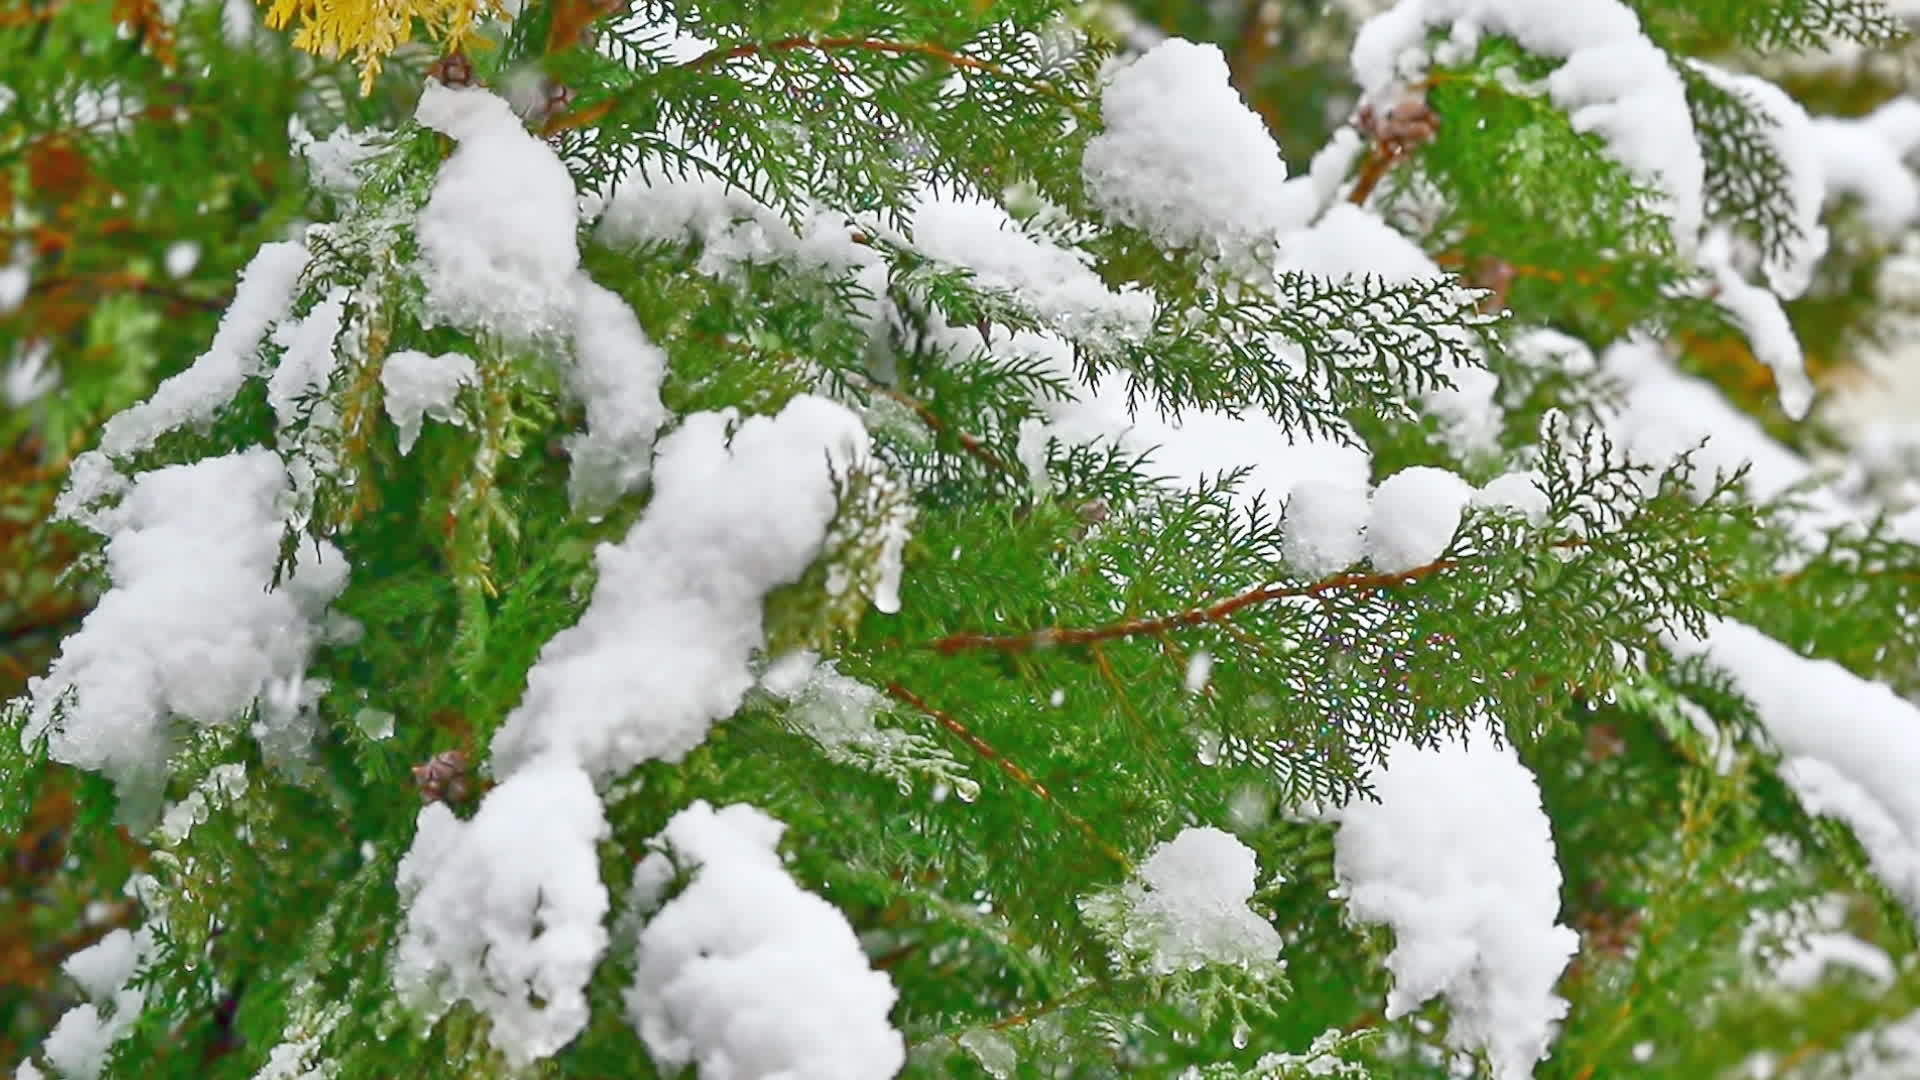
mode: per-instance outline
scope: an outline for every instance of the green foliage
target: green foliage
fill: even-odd
[[[788,825],[780,850],[793,879],[836,906],[901,994],[893,1013],[916,1076],[1451,1077],[1445,1004],[1384,1020],[1390,932],[1345,921],[1327,807],[1370,796],[1369,773],[1397,741],[1429,745],[1489,730],[1514,745],[1539,782],[1582,951],[1558,988],[1572,1008],[1541,1077],[1722,1075],[1755,1051],[1829,1047],[1920,1002],[1911,920],[1845,826],[1805,812],[1750,706],[1716,669],[1669,659],[1664,641],[1729,615],[1862,676],[1919,691],[1918,550],[1881,523],[1806,546],[1788,503],[1756,505],[1742,475],[1627,460],[1603,433],[1607,381],[1519,355],[1518,333],[1551,325],[1598,346],[1632,333],[1724,328],[1709,302],[1677,295],[1699,279],[1646,188],[1548,99],[1522,90],[1552,65],[1495,36],[1426,89],[1441,129],[1383,183],[1373,204],[1449,268],[1521,270],[1498,299],[1452,276],[1398,283],[1283,273],[1250,283],[1093,212],[1079,175],[1112,42],[1075,48],[1055,3],[642,3],[596,22],[597,48],[548,48],[565,5],[533,5],[472,58],[482,80],[564,85],[564,106],[531,113],[594,206],[629,172],[726,180],[772,210],[755,225],[835,229],[882,274],[772,251],[747,259],[702,233],[631,244],[590,220],[580,234],[583,272],[621,297],[667,359],[667,410],[771,415],[805,392],[845,402],[869,427],[872,457],[834,476],[837,512],[813,566],[766,597],[764,667],[801,647],[821,653],[872,725],[857,746],[821,726],[819,700],[760,689],[681,761],[648,761],[603,792],[611,831],[599,851],[617,941],[587,986],[592,1022],[529,1076],[659,1076],[622,1014],[634,957],[622,887],[667,821],[690,801],[749,802]],[[465,818],[493,783],[486,752],[547,642],[579,620],[596,585],[596,554],[650,511],[644,490],[599,513],[569,501],[566,441],[584,422],[555,341],[512,341],[436,324],[419,281],[413,222],[451,145],[406,117],[423,54],[397,53],[369,98],[339,93],[351,70],[295,62],[275,40],[221,45],[213,12],[189,7],[177,47],[208,67],[183,104],[218,101],[222,123],[114,136],[93,165],[115,185],[151,179],[156,228],[180,230],[192,194],[242,225],[205,239],[204,270],[169,288],[210,309],[251,247],[312,216],[296,315],[349,288],[333,380],[281,424],[253,379],[211,425],[171,433],[123,467],[157,469],[256,445],[328,462],[287,524],[281,570],[322,540],[344,550],[353,573],[333,612],[358,628],[317,648],[311,748],[285,755],[246,735],[257,713],[180,731],[166,797],[204,810],[191,829],[155,833],[142,865],[104,853],[115,806],[105,780],[80,787],[74,842],[112,889],[131,878],[156,945],[140,1021],[114,1051],[109,1076],[250,1078],[278,1048],[304,1045],[340,1077],[513,1075],[470,1006],[427,1017],[394,998],[391,970],[405,914],[395,874],[417,831],[422,765],[456,750],[470,764],[447,804]],[[1149,453],[1053,441],[1039,461],[1021,430],[1076,389],[1068,375],[1122,379],[1139,410],[1259,412],[1295,434],[1365,443],[1377,478],[1413,465],[1446,467],[1477,480],[1532,469],[1545,512],[1470,508],[1444,553],[1414,569],[1304,577],[1280,557],[1290,509],[1257,496],[1248,469],[1172,485]],[[1286,966],[1152,971],[1091,914],[1170,835],[1190,825],[1228,826],[1259,860],[1252,908],[1284,934]],[[927,182],[1014,207],[1023,233],[1079,256],[1110,286],[1151,295],[1152,321],[1134,329],[1072,324],[915,246],[909,210]],[[108,296],[62,332],[62,369],[76,388],[27,421],[62,446],[198,352],[211,328],[140,289]],[[1773,252],[1793,241],[1784,174],[1753,103],[1688,76],[1715,213]],[[1659,41],[1795,46],[1834,30],[1879,43],[1888,31],[1867,4],[1640,4]],[[1810,904],[1838,895],[1855,930],[1895,958],[1887,987],[1828,980],[1783,990],[1771,976]],[[472,356],[481,377],[457,399],[465,424],[431,423],[404,454],[383,411],[382,364],[399,349]],[[23,66],[11,125],[50,131],[79,84],[148,52],[99,46],[111,24],[75,10],[65,64]],[[1485,460],[1459,461],[1419,402],[1469,367],[1498,374],[1505,425]],[[312,190],[289,162],[287,119],[318,130],[376,128],[354,192]],[[1272,54],[1302,79],[1316,147],[1341,87],[1310,41],[1334,23],[1284,5]],[[0,728],[0,833],[26,821],[51,767],[14,710]],[[899,611],[871,611],[890,525],[913,515]],[[1237,40],[1250,23],[1191,4],[1157,13],[1176,28]],[[685,56],[660,24],[667,16],[709,47]],[[152,267],[102,241],[73,254]],[[157,95],[164,71],[127,67],[125,79]],[[1043,334],[1071,366],[1019,347]],[[78,577],[108,584],[96,553]]]

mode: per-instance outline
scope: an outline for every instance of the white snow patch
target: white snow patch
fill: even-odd
[[[928,193],[916,207],[912,223],[913,246],[934,259],[969,270],[978,288],[1010,293],[1067,337],[1109,343],[1143,340],[1150,332],[1156,305],[1152,295],[1132,285],[1116,293],[1091,269],[1089,256],[1024,234],[1001,207],[984,201],[948,199]]]
[[[1367,557],[1377,572],[1392,574],[1405,573],[1437,561],[1452,539],[1475,489],[1455,473],[1439,468],[1419,466],[1403,469],[1383,481],[1373,493],[1371,514],[1367,523],[1365,543]]]
[[[162,382],[149,399],[112,417],[104,426],[98,453],[111,457],[124,457],[150,447],[161,434],[183,425],[208,422],[258,368],[256,352],[270,325],[286,316],[299,280],[309,261],[309,251],[297,242],[264,243],[242,273],[235,293],[208,349],[191,366]]]
[[[1889,233],[1904,229],[1920,218],[1920,183],[1904,160],[1920,146],[1920,101],[1899,97],[1861,119],[1822,117],[1811,121],[1809,147],[1823,166],[1826,200],[1830,204],[1849,197],[1858,200],[1861,219],[1876,232]]]
[[[1700,264],[1713,275],[1716,302],[1732,316],[1748,339],[1755,358],[1767,366],[1774,375],[1783,411],[1792,419],[1803,419],[1812,403],[1814,388],[1805,370],[1803,350],[1778,297],[1763,288],[1748,283],[1732,264],[1730,233],[1717,227],[1700,247]]]
[[[1388,924],[1395,932],[1396,945],[1387,962],[1395,981],[1387,1003],[1387,1017],[1399,1018],[1439,993],[1447,997],[1452,1013],[1449,1042],[1463,1048],[1484,1048],[1499,1080],[1519,1080],[1532,1074],[1568,1004],[1552,992],[1562,970],[1578,946],[1578,934],[1557,922],[1561,880],[1550,830],[1534,780],[1510,748],[1482,734],[1426,749],[1404,742],[1395,744],[1370,779],[1379,801],[1358,800],[1337,811],[1335,866],[1352,919]]]
[[[304,318],[280,323],[273,336],[273,342],[284,350],[267,383],[267,399],[275,413],[279,427],[285,429],[297,419],[302,398],[324,392],[338,365],[339,358],[334,346],[342,328],[349,291],[343,286],[335,286]],[[321,403],[315,410],[316,420],[332,414],[331,403]]]
[[[549,757],[527,765],[487,794],[471,821],[461,821],[440,801],[421,809],[413,842],[398,868],[397,885],[406,908],[406,923],[392,971],[397,992],[431,1017],[456,1001],[467,1000],[492,1021],[488,1040],[518,1068],[557,1052],[581,1032],[589,1019],[585,987],[609,939],[602,922],[610,903],[598,871],[597,843],[609,834],[601,803],[586,773],[573,763]]]
[[[1784,169],[1791,203],[1786,209],[1796,232],[1781,250],[1762,253],[1761,269],[1770,289],[1782,299],[1791,300],[1805,293],[1817,265],[1828,249],[1830,235],[1820,221],[1828,184],[1817,139],[1806,111],[1774,83],[1754,75],[1731,72],[1697,60],[1689,60],[1690,66],[1722,89],[1746,100],[1771,125],[1767,130],[1767,142]]]
[[[1367,98],[1380,103],[1421,77],[1433,62],[1469,58],[1483,34],[1506,34],[1532,53],[1566,61],[1547,78],[1547,91],[1580,131],[1599,134],[1624,166],[1665,194],[1660,210],[1672,220],[1674,237],[1682,250],[1691,250],[1703,223],[1705,168],[1682,81],[1661,50],[1643,34],[1635,12],[1617,0],[1570,0],[1546,5],[1534,0],[1401,0],[1394,7],[1366,22],[1356,37],[1351,55],[1354,73]],[[1425,43],[1429,28],[1450,26],[1452,36],[1440,58],[1430,55]]]
[[[1920,787],[1912,779],[1920,774],[1920,710],[1883,684],[1864,680],[1831,661],[1808,659],[1753,628],[1729,619],[1715,622],[1704,639],[1681,633],[1667,636],[1668,649],[1681,658],[1700,656],[1727,673],[1753,705],[1768,734],[1786,759],[1782,772],[1810,814],[1833,816],[1853,828],[1880,879],[1920,918]]]
[[[1543,524],[1552,505],[1542,485],[1543,481],[1538,473],[1531,471],[1520,471],[1504,474],[1490,481],[1472,495],[1469,503],[1476,507],[1505,510],[1518,514],[1533,525]]]
[[[118,928],[92,946],[75,953],[64,962],[63,970],[78,983],[89,1000],[65,1012],[40,1047],[43,1058],[63,1080],[97,1080],[102,1075],[113,1046],[132,1030],[145,1003],[145,991],[126,985],[145,962],[154,945],[151,930],[143,929],[137,933]]]
[[[542,338],[563,332],[570,323],[578,255],[576,241],[577,201],[571,176],[550,147],[528,133],[505,100],[482,88],[450,88],[429,80],[415,113],[419,123],[456,139],[460,145],[442,166],[430,197],[417,218],[416,233],[425,260],[421,271],[430,315],[462,329],[499,334],[514,341]]]
[[[704,1080],[887,1080],[904,1066],[906,1045],[887,1017],[898,994],[885,974],[872,969],[847,919],[828,902],[796,885],[783,866],[776,847],[785,826],[751,805],[737,804],[717,810],[700,800],[673,816],[655,842],[659,849],[634,868],[633,907],[653,914],[637,937],[635,981],[625,995],[626,1013],[656,1064],[672,1072],[693,1065]],[[662,906],[663,894],[677,873],[692,872],[692,883]]]
[[[56,389],[60,382],[59,371],[46,362],[51,350],[47,342],[35,340],[22,347],[8,363],[4,375],[0,377],[0,396],[10,408],[23,408]]]
[[[654,438],[667,416],[659,392],[667,370],[667,355],[647,338],[634,313],[617,294],[596,284],[582,274],[574,285],[574,358],[564,373],[571,392],[585,405],[587,432],[569,437],[568,446],[572,460],[569,484],[572,506],[594,512],[604,509],[619,497],[638,490],[646,482]]]
[[[310,649],[320,636],[315,622],[346,583],[347,564],[329,542],[299,544],[293,574],[270,591],[284,529],[279,507],[289,488],[281,460],[270,450],[254,450],[146,472],[131,480],[124,501],[95,520],[108,541],[104,555],[112,586],[63,646],[47,675],[29,682],[30,712],[22,737],[26,746],[44,735],[54,759],[110,776],[127,792],[153,783],[164,770],[174,717],[204,726],[232,724],[277,682],[300,679]]]
[[[1231,84],[1227,62],[1217,46],[1171,38],[1114,73],[1102,90],[1101,111],[1106,128],[1087,143],[1081,171],[1093,205],[1119,222],[1143,230],[1164,248],[1190,249],[1243,266],[1271,246],[1279,232],[1304,224],[1311,209],[1287,183],[1287,168],[1262,120],[1244,104]]]
[[[397,427],[398,445],[403,455],[409,453],[416,441],[426,417],[462,426],[468,422],[456,403],[459,388],[477,386],[479,379],[475,361],[461,353],[444,353],[434,357],[418,351],[408,350],[391,354],[383,362],[381,377],[385,413]]]
[[[816,557],[837,506],[832,478],[867,453],[867,434],[851,411],[824,399],[801,395],[774,417],[740,418],[731,410],[690,415],[656,447],[652,500],[623,542],[598,549],[599,580],[581,622],[550,640],[529,675],[526,695],[496,735],[492,747],[493,766],[503,777],[545,752],[559,751],[605,782],[646,760],[677,761],[703,740],[712,724],[734,712],[753,682],[748,660],[763,643],[762,606],[767,591],[797,579]]]
[[[1247,905],[1255,890],[1258,867],[1254,853],[1231,834],[1213,827],[1188,827],[1171,840],[1157,845],[1132,879],[1116,890],[1083,899],[1079,905],[1093,924],[1115,939],[1124,953],[1145,958],[1150,970],[1162,975],[1214,965],[1237,966],[1255,970],[1277,970],[1282,941],[1277,929]]]

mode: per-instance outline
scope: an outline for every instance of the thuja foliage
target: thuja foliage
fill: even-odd
[[[122,186],[150,236],[130,253],[99,223],[37,241],[29,305],[67,274],[116,275],[67,322],[36,314],[7,342],[57,345],[60,376],[84,392],[36,399],[21,428],[68,449],[48,452],[56,474],[83,442],[59,536],[78,556],[74,584],[104,595],[0,737],[0,830],[22,830],[45,791],[71,789],[73,849],[140,932],[68,968],[89,1001],[59,1021],[27,1068],[49,1076],[1876,1076],[1875,1037],[1920,1007],[1910,809],[1815,799],[1807,765],[1836,763],[1781,736],[1778,696],[1688,643],[1739,627],[1798,664],[1779,677],[1915,689],[1912,523],[1814,476],[1774,487],[1708,438],[1649,435],[1648,393],[1702,390],[1682,377],[1708,347],[1770,355],[1779,338],[1727,297],[1810,237],[1766,102],[1688,66],[1687,50],[1796,48],[1840,35],[1874,48],[1898,25],[1874,3],[1630,5],[1666,65],[1705,160],[1698,204],[1744,247],[1740,270],[1712,262],[1659,178],[1544,87],[1566,56],[1531,48],[1520,28],[1452,41],[1435,24],[1429,70],[1361,118],[1343,58],[1364,6],[769,1],[275,6],[342,66],[192,4],[106,53],[109,18],[65,8],[2,31],[74,41],[68,63],[9,67],[13,169],[61,148],[102,183],[99,207],[27,208],[35,235],[115,202]],[[1415,994],[1403,959],[1424,941],[1418,919],[1361,919],[1347,810],[1386,798],[1399,757],[1467,744],[1517,755],[1548,825],[1558,923],[1579,933],[1542,1044],[1515,1061],[1503,999],[1512,966],[1492,948]],[[884,1023],[903,1054],[873,1057],[826,1015],[824,1056],[782,1075],[768,1010],[841,988],[845,974],[746,956],[734,1002],[645,982],[714,855],[665,838],[700,803],[751,806],[784,824],[776,870],[825,903],[893,994]],[[1231,234],[1245,207],[1201,206],[1214,227],[1183,231],[1113,195],[1093,144],[1126,122],[1102,89],[1166,31],[1219,40],[1314,202],[1290,229]],[[791,519],[701,514],[668,448],[753,440],[804,414],[857,419],[867,447],[811,444],[768,470],[821,464],[829,513],[798,568],[760,579]],[[548,740],[621,733],[578,760],[528,751],[544,668],[584,648],[598,665],[563,669],[652,699],[603,699]],[[1377,488],[1365,547],[1325,564],[1299,547],[1311,525],[1307,482],[1356,459]],[[1181,909],[1162,846],[1204,828],[1227,830],[1259,875]],[[571,788],[512,802],[537,771],[526,759],[588,778],[603,830],[573,824]],[[740,684],[673,750],[632,751],[724,681]],[[488,957],[588,941],[574,981]],[[781,940],[774,903],[741,911],[739,938],[685,946],[705,954]],[[73,116],[116,78],[146,112],[126,127]],[[464,359],[408,421],[401,365]],[[526,889],[514,861],[583,850],[578,876]],[[1210,425],[1244,424],[1198,464],[1162,449]],[[557,281],[579,311],[516,292],[561,251]],[[1508,848],[1495,827],[1435,845],[1475,861]],[[565,172],[564,215],[506,241]],[[167,243],[192,236],[200,268],[157,284]],[[494,160],[504,199],[445,208]],[[1387,514],[1394,477],[1432,480],[1403,523]],[[1472,802],[1474,776],[1434,788],[1437,818]],[[1393,531],[1443,521],[1442,536],[1397,558]],[[1487,926],[1538,914],[1488,888]],[[175,590],[178,576],[234,574],[247,588]],[[715,612],[750,583],[749,613],[714,634]],[[190,376],[100,429],[164,373]],[[271,294],[274,261],[299,243],[281,303]],[[1625,358],[1638,355],[1673,382],[1649,391]],[[1860,970],[1819,967],[1843,934]],[[435,828],[475,842],[422,857]],[[94,854],[117,827],[141,854]],[[1736,447],[1763,437],[1723,407]],[[1800,450],[1819,438],[1769,411]]]

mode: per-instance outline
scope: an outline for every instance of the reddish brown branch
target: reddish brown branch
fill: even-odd
[[[1399,154],[1376,147],[1369,150],[1354,187],[1349,196],[1349,201],[1356,205],[1364,205],[1378,185],[1399,159]]]
[[[1258,93],[1260,76],[1272,52],[1279,30],[1280,6],[1260,0],[1251,0],[1242,22],[1238,43],[1230,63],[1231,82],[1266,124],[1268,131],[1278,137],[1281,125],[1271,97]]]
[[[878,383],[869,383],[872,389],[912,410],[919,419],[935,432],[947,434],[954,438],[966,452],[995,470],[1017,479],[1021,476],[1019,471],[1001,458],[978,437],[966,431],[953,427],[922,401],[897,389]]]
[[[955,717],[935,707],[907,688],[896,682],[888,685],[887,690],[890,696],[922,712],[968,744],[978,754],[993,764],[1011,779],[1054,807],[1059,814],[1086,836],[1093,846],[1130,872],[1132,868],[1131,860],[1103,840],[1086,821],[1065,807],[1044,784],[1017,763],[1008,758]]]
[[[1259,587],[1210,605],[1159,617],[1131,620],[1093,628],[1052,628],[1012,635],[954,634],[931,643],[932,648],[947,655],[974,649],[992,649],[1010,652],[1028,652],[1050,647],[1083,645],[1143,635],[1157,635],[1177,629],[1222,622],[1243,609],[1287,598],[1312,598],[1339,591],[1370,592],[1411,583],[1458,566],[1457,560],[1443,559],[1400,573],[1384,574],[1347,573],[1305,585]]]

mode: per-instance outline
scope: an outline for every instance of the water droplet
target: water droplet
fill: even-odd
[[[977,799],[980,793],[980,786],[976,781],[962,777],[954,782],[954,788],[955,792],[963,802],[972,803]]]

